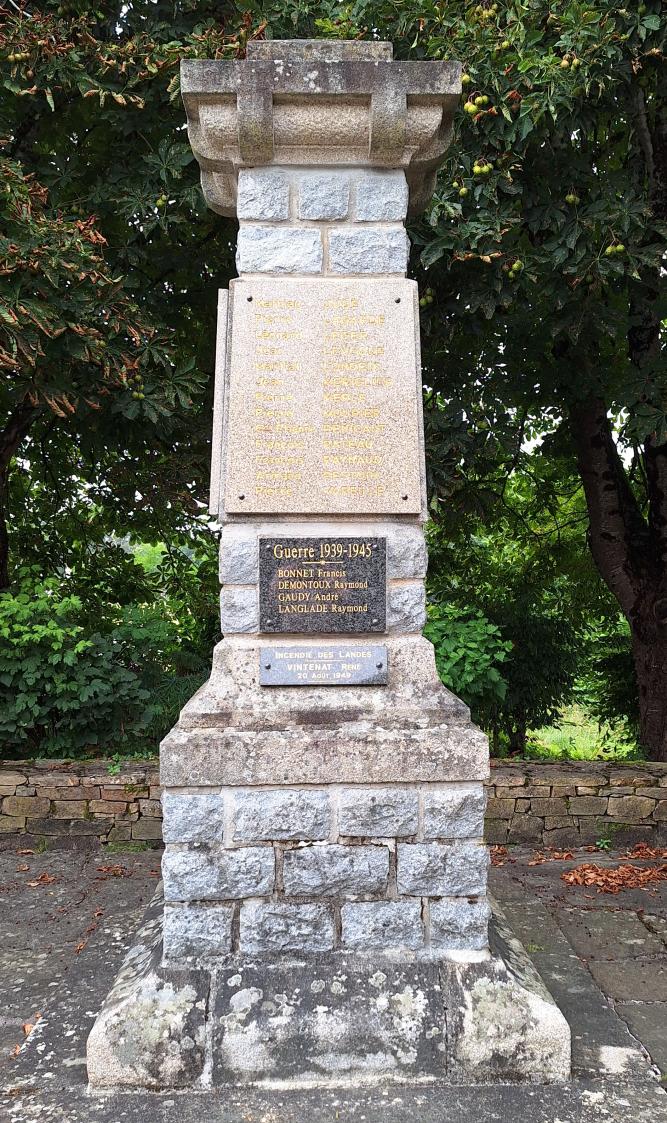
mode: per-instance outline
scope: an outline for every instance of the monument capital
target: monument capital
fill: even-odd
[[[461,65],[456,62],[428,61],[392,61],[392,44],[384,42],[303,40],[276,40],[250,43],[245,61],[184,60],[181,65],[181,89],[187,115],[189,138],[200,167],[203,193],[210,208],[223,215],[235,216],[238,170],[266,165],[387,168],[404,169],[408,185],[410,213],[420,213],[434,189],[436,170],[451,138],[453,116],[460,94]]]

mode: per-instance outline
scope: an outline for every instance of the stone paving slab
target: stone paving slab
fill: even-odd
[[[631,959],[610,958],[606,960],[590,959],[587,965],[598,985],[609,997],[616,1001],[651,1001],[667,1003],[667,963],[658,961],[655,957],[640,957]],[[664,1026],[667,1033],[667,1019]],[[618,968],[622,961],[622,969]],[[667,1011],[667,1005],[663,1008]]]
[[[0,1026],[5,1096],[0,1101],[1,1123],[202,1123],[342,1123],[346,1120],[434,1123],[508,1123],[649,1123],[667,1123],[667,1099],[651,1062],[665,1067],[662,1004],[621,1003],[616,1009],[601,993],[585,963],[577,956],[557,921],[562,911],[572,909],[572,893],[560,879],[560,870],[573,863],[548,863],[548,869],[526,865],[530,853],[519,855],[516,865],[493,870],[494,889],[539,971],[572,1025],[575,1063],[572,1083],[564,1086],[459,1087],[438,1084],[419,1088],[394,1085],[365,1090],[256,1090],[171,1094],[130,1094],[96,1097],[86,1093],[85,1043],[91,1026],[155,888],[159,857],[156,853],[54,852],[24,857],[6,851],[0,855],[0,929],[11,942],[10,953],[0,957],[0,991],[10,994],[9,1016],[17,1020]],[[43,1016],[18,1056],[10,1056],[21,1022],[33,1015],[37,1002]],[[605,954],[618,955],[615,970],[621,975],[630,961],[622,937],[615,949],[610,937]],[[626,911],[624,893],[600,903],[607,916]],[[44,872],[60,880],[29,887]],[[118,873],[100,872],[101,866],[118,867]],[[29,871],[16,872],[18,863],[29,864]],[[662,917],[652,904],[651,917]]]
[[[585,960],[632,959],[638,956],[661,956],[665,949],[662,941],[647,928],[637,913],[627,911],[617,905],[613,911],[601,908],[586,910],[563,908],[558,911],[558,922],[573,949]]]

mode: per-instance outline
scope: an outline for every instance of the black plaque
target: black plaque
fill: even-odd
[[[386,627],[386,539],[355,537],[309,537],[305,538],[259,538],[260,630],[266,633],[383,633]]]
[[[322,642],[316,645],[311,641],[300,646],[294,644],[260,648],[260,686],[283,686],[318,685],[331,686],[354,685],[386,685],[388,680],[387,649],[385,645],[369,644],[352,641],[347,644]]]

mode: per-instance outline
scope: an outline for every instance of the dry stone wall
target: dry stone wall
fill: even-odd
[[[667,841],[667,764],[497,762],[491,769],[483,835],[490,844],[521,844],[563,846],[591,843],[606,838],[621,844],[642,839],[655,842]],[[0,836],[10,841],[17,834],[74,842],[89,838],[107,842],[144,842],[158,846],[162,841],[162,807],[157,762],[132,762],[117,769],[102,760],[84,764],[56,760],[0,762]],[[420,802],[418,785],[388,785],[380,805],[370,787],[342,786],[336,794],[337,831],[341,837],[403,840],[420,834],[425,841],[452,836],[453,822],[464,813],[465,804],[453,805],[453,786],[443,785]],[[171,807],[170,830],[175,832],[164,841],[179,843],[222,843],[226,818],[225,793],[208,791],[189,801],[187,817],[179,819],[177,802]],[[234,844],[265,841],[245,836],[258,826],[241,789],[232,789],[235,809]],[[309,822],[317,823],[318,803],[314,798]],[[211,823],[221,823],[219,838],[211,839]],[[462,825],[463,835],[475,835],[473,823]]]

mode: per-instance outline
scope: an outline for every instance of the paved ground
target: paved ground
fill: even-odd
[[[4,996],[0,1018],[1,1123],[254,1123],[330,1123],[356,1120],[381,1123],[574,1123],[667,1123],[667,1098],[660,1077],[667,1069],[667,882],[654,889],[626,890],[615,896],[596,893],[595,889],[566,886],[560,874],[585,860],[613,866],[618,857],[577,853],[573,861],[529,865],[532,852],[512,850],[506,863],[492,871],[493,890],[570,1023],[573,1035],[573,1080],[568,1086],[516,1086],[463,1088],[442,1085],[414,1088],[394,1085],[367,1091],[232,1091],[216,1094],[91,1096],[86,1092],[85,1041],[97,1009],[109,988],[131,937],[155,888],[159,869],[159,854],[61,850],[25,854],[9,839],[0,855],[0,990]],[[22,1026],[35,1023],[27,1039]]]

